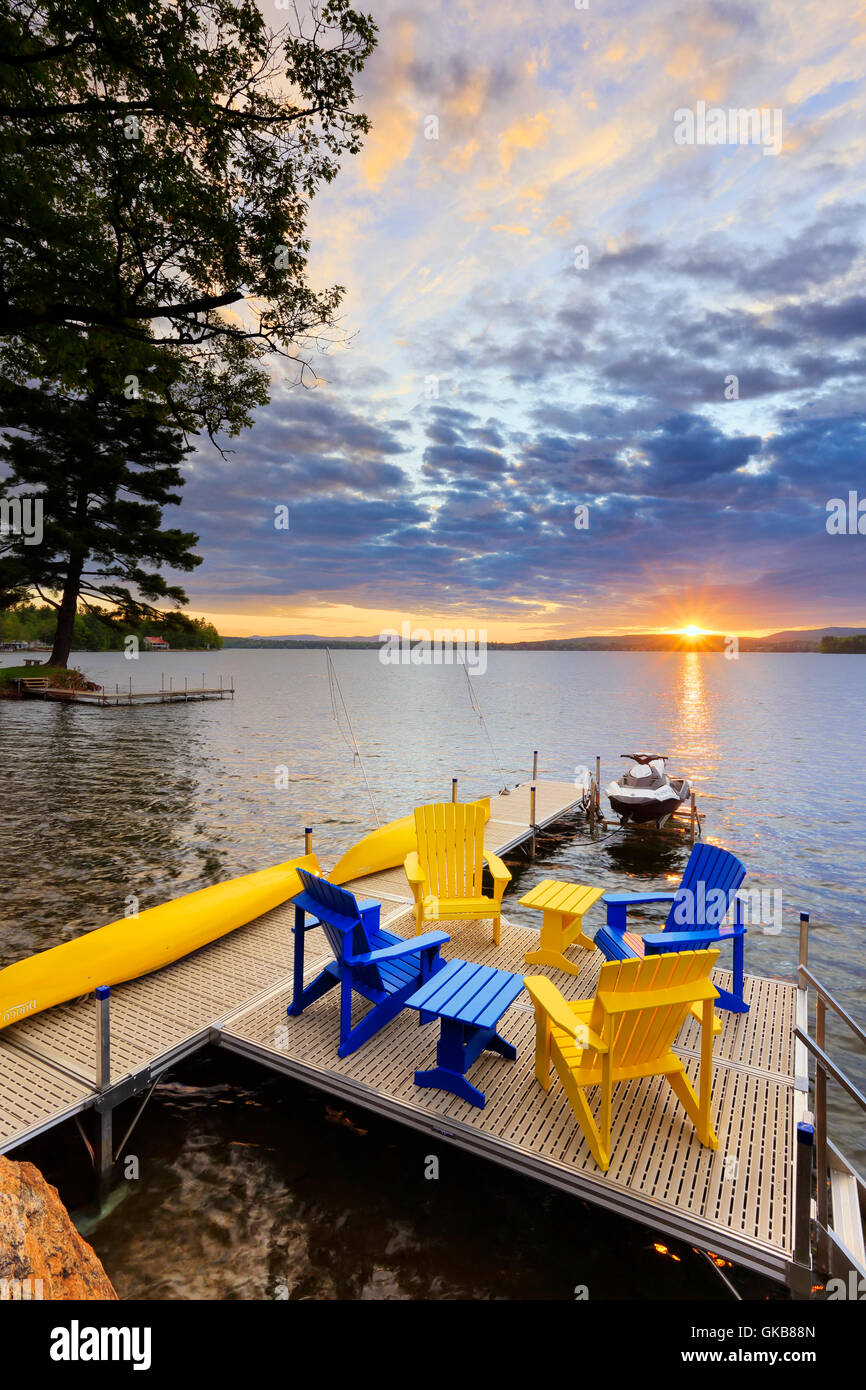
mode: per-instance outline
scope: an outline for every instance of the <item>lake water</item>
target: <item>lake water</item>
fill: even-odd
[[[453,775],[465,800],[530,779],[533,749],[539,749],[539,776],[572,781],[576,767],[602,759],[603,786],[621,766],[620,752],[643,749],[670,754],[669,770],[690,777],[706,816],[705,837],[736,852],[748,866],[747,886],[764,890],[781,912],[781,931],[750,930],[745,948],[750,973],[794,977],[800,911],[811,912],[810,964],[855,1017],[864,1018],[864,662],[848,656],[667,653],[489,653],[487,671],[473,679],[493,748],[470,702],[464,672],[452,667],[385,667],[375,651],[337,651],[333,657],[381,822],[403,815],[418,801],[449,798]],[[724,1295],[713,1269],[684,1247],[678,1263],[655,1250],[647,1231],[451,1152],[434,1201],[422,1180],[424,1140],[239,1062],[205,1056],[186,1064],[155,1096],[139,1133],[149,1175],[89,1235],[123,1296],[155,1297],[357,1297],[573,1297],[574,1285],[589,1284],[590,1297]],[[0,746],[3,786],[0,966],[123,915],[130,894],[144,907],[302,853],[304,825],[313,825],[315,850],[328,862],[376,824],[362,772],[333,716],[324,652],[233,651],[166,655],[78,654],[72,659],[92,680],[143,689],[235,679],[235,701],[106,710],[29,702],[0,702]],[[540,840],[535,862],[514,861],[506,914],[536,927],[537,917],[516,902],[542,877],[570,877],[607,886],[661,888],[678,878],[689,852],[686,837],[628,832],[603,841],[579,819]],[[70,1202],[85,1190],[75,1134],[34,1144],[33,1155]],[[866,1150],[860,1118],[831,1088],[831,1116],[840,1147],[864,1166]],[[862,1088],[866,1066],[840,1027],[831,1025],[831,1050]],[[741,1290],[759,1284],[738,1271]]]

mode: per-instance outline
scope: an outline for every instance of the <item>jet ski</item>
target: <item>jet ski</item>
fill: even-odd
[[[665,770],[666,755],[634,753],[620,755],[631,763],[626,773],[605,788],[613,810],[621,819],[621,824],[655,822],[660,828],[681,805],[689,800],[691,793],[690,783],[685,779],[669,777]]]

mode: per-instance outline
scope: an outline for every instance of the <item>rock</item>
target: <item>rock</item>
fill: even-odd
[[[47,1183],[37,1168],[28,1162],[19,1163],[0,1156],[0,1300],[27,1298],[51,1300],[117,1300],[117,1295],[93,1249],[76,1230],[55,1187]]]

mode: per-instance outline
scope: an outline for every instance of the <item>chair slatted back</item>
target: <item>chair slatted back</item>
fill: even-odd
[[[426,889],[430,895],[442,898],[469,898],[482,896],[484,845],[485,809],[478,805],[447,802],[417,807],[414,811],[419,862],[427,877]]]
[[[717,846],[701,843],[693,847],[677,892],[677,897],[666,919],[664,930],[675,932],[703,927],[720,927],[746,874],[745,866],[732,853]],[[684,910],[688,906],[689,916]]]
[[[353,894],[299,867],[297,871],[305,890],[299,903],[304,909],[315,913],[322,925],[337,961],[343,963],[346,948],[352,956],[365,953],[373,949],[356,900]],[[360,978],[377,987],[381,985],[378,968],[374,966],[363,966]]]
[[[691,1002],[689,986],[706,981],[720,951],[713,949],[680,952],[607,963],[601,969],[589,1026],[599,1034],[603,1033],[606,1015],[603,994],[634,995],[634,1008],[616,1015],[613,1025],[610,1060],[614,1069],[650,1066],[667,1055],[689,1013]],[[586,1060],[593,1063],[601,1058],[591,1056],[587,1048]]]

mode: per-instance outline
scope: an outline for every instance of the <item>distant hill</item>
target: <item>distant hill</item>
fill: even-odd
[[[312,634],[289,634],[291,635],[268,636],[254,635],[247,638],[227,639],[232,642],[241,641],[248,643],[312,643],[318,645],[326,645],[330,643],[337,645],[358,644],[379,645],[379,636],[359,637],[344,637],[330,638]]]
[[[686,650],[725,651],[727,644],[727,633],[706,633],[696,641],[676,633],[652,634],[601,635],[512,644],[487,644],[493,649],[499,647],[512,650],[588,650],[653,651]],[[826,636],[850,636],[866,632],[866,628],[820,628],[820,629],[783,631],[760,637],[741,636],[738,640],[740,652],[799,651],[817,651],[822,638]]]
[[[601,650],[624,651],[669,651],[686,650],[725,651],[727,643],[726,635],[721,633],[704,634],[697,642],[675,633],[660,634],[610,634],[512,643],[488,642],[488,649],[508,651],[550,650],[555,651],[582,651]],[[866,633],[866,628],[825,627],[813,629],[779,631],[763,637],[739,637],[740,652],[791,652],[818,651],[821,640],[826,637],[848,638]],[[277,636],[223,637],[224,648],[302,649],[341,648],[379,648],[379,637],[357,637],[329,638],[310,634]]]
[[[227,649],[241,649],[245,648],[258,649],[323,649],[328,647],[336,649],[351,648],[378,648],[380,644],[378,637],[361,638],[332,638],[313,635],[304,635],[290,636],[271,636],[225,637],[222,645]]]
[[[818,642],[825,636],[844,637],[859,635],[866,633],[866,628],[862,627],[822,627],[824,628],[797,630],[789,630],[770,634],[759,640],[763,642],[813,641]]]

